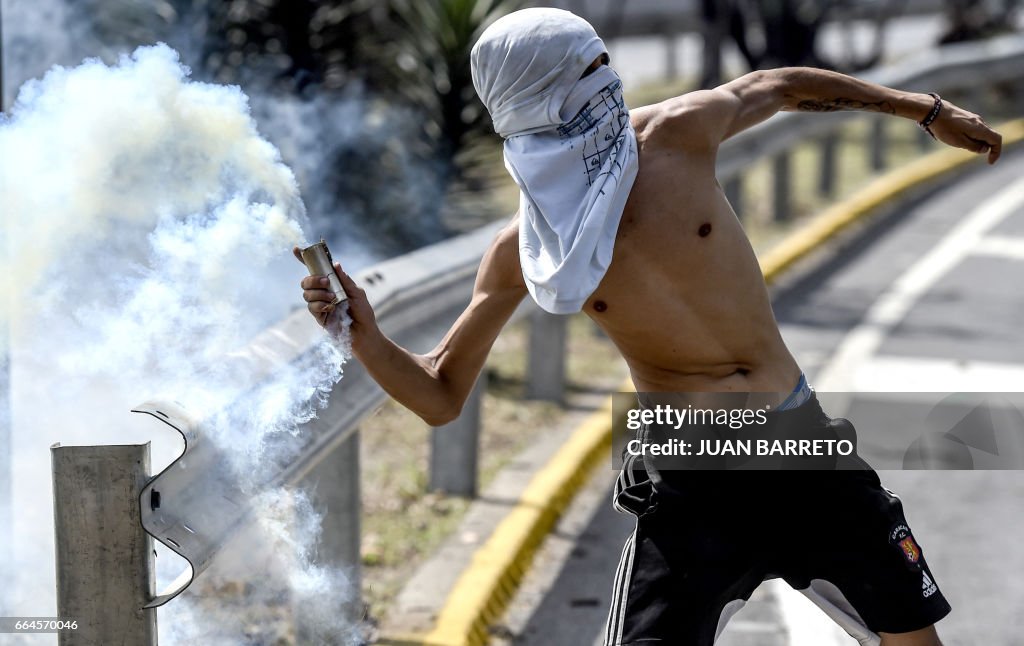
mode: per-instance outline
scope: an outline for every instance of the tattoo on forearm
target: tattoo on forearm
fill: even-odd
[[[895,114],[895,107],[889,101],[867,102],[845,98],[837,98],[822,100],[801,100],[797,105],[797,110],[813,112],[829,112],[847,110],[861,110],[891,114]]]

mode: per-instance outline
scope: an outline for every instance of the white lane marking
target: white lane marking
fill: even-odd
[[[1002,236],[990,235],[981,239],[971,253],[1005,258],[1015,260],[1024,260],[1024,237],[1012,236]]]
[[[936,245],[893,283],[868,311],[863,322],[846,335],[831,359],[812,381],[818,391],[835,393],[848,392],[855,386],[872,391],[896,390],[905,392],[921,381],[921,373],[900,375],[899,385],[864,380],[864,375],[878,376],[885,372],[880,370],[859,373],[857,368],[874,355],[887,335],[906,315],[922,295],[973,250],[980,247],[982,252],[991,252],[1000,242],[978,245],[987,232],[1024,203],[1024,180],[1019,180],[975,208]],[[790,646],[846,646],[856,642],[808,599],[780,580],[770,581],[778,600],[784,626],[790,635]],[[960,379],[947,368],[942,390],[946,390]],[[985,375],[985,379],[994,372],[994,366],[974,366]],[[829,414],[840,417],[844,412],[829,410]],[[1003,244],[998,248],[1004,253],[1010,246]],[[883,367],[876,358],[873,366]]]
[[[1024,383],[1024,365],[1019,364],[976,361],[962,361],[949,359],[891,356],[877,356],[865,360],[854,368],[852,388],[855,392],[998,392],[1018,390]]]
[[[1024,180],[1018,180],[979,205],[954,227],[928,252],[895,281],[869,309],[863,321],[846,335],[830,361],[813,381],[817,390],[839,393],[851,391],[856,367],[875,353],[889,332],[905,317],[915,302],[977,246],[984,234],[1015,211],[1024,201]],[[845,411],[836,411],[829,413],[840,417]]]

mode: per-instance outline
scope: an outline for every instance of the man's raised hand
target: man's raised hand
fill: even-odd
[[[931,131],[936,139],[948,145],[964,149],[981,154],[987,153],[989,164],[994,164],[1001,155],[1002,141],[1001,135],[989,127],[981,117],[943,100],[943,105],[938,116],[930,126]]]
[[[364,290],[359,287],[349,275],[342,270],[340,263],[334,263],[334,269],[347,296],[347,300],[336,307],[331,305],[335,299],[335,295],[330,290],[327,276],[305,276],[300,284],[303,290],[303,297],[307,304],[307,309],[317,322],[329,332],[334,333],[339,332],[341,317],[340,308],[347,306],[352,322],[350,330],[353,344],[369,330],[376,330],[375,315]],[[300,248],[295,246],[293,252],[299,262],[303,262]]]

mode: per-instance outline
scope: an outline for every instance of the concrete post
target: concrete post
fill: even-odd
[[[702,88],[710,88],[718,86],[722,81],[722,47],[724,38],[728,29],[729,9],[728,3],[724,3],[719,0],[701,0],[701,30],[703,37],[701,80],[700,84]]]
[[[431,447],[429,473],[429,489],[467,497],[475,497],[478,492],[478,467],[479,437],[482,420],[482,398],[487,386],[487,372],[482,370],[458,418],[451,423],[431,429]]]
[[[351,622],[359,622],[364,614],[361,593],[361,506],[359,433],[357,429],[334,448],[313,468],[303,480],[315,509],[322,513],[320,541],[317,548],[316,561],[318,565],[343,572],[348,580],[351,597],[337,601],[336,612]],[[309,612],[308,607],[299,600],[294,600],[291,607],[297,644],[342,644],[342,635],[336,642],[324,635],[323,628],[317,622],[321,620]]]
[[[958,105],[962,105],[967,110],[976,114],[983,116],[992,112],[991,89],[989,86],[973,86],[967,90],[962,103],[954,101]]]
[[[53,483],[56,560],[57,606],[59,618],[78,620],[78,630],[61,632],[59,646],[105,646],[111,644],[155,645],[157,641],[157,617],[155,609],[144,610],[142,606],[155,596],[155,585],[152,538],[141,527],[139,496],[150,476],[150,444],[111,446],[52,446],[51,451]]]
[[[359,430],[351,434],[319,462],[306,477],[305,482],[310,484],[310,498],[313,505],[324,514],[321,525],[321,539],[318,547],[317,562],[325,566],[345,572],[355,596],[349,606],[339,607],[339,612],[347,613],[354,621],[361,616],[362,608],[358,593],[361,585],[361,496],[359,442]],[[308,619],[304,616],[301,608],[296,608],[295,614],[300,643],[310,643],[308,639],[301,639],[307,632],[303,625]]]
[[[924,129],[919,127],[917,131],[916,139],[920,150],[925,153],[932,151],[934,140]]]
[[[680,76],[680,72],[678,62],[678,35],[674,29],[669,29],[663,33],[663,40],[665,44],[666,59],[665,60],[665,82],[671,82],[677,80]]]
[[[824,197],[830,197],[834,194],[835,190],[837,172],[837,153],[839,142],[839,135],[835,132],[831,132],[823,137],[820,142],[820,172],[818,180],[818,194]]]
[[[873,171],[884,171],[887,165],[888,149],[886,118],[877,116],[872,119],[869,145],[870,157],[870,166]]]
[[[773,220],[778,221],[785,221],[791,217],[791,204],[790,193],[791,189],[790,168],[790,151],[785,151],[773,157],[772,166],[773,194]]]
[[[554,315],[539,309],[530,316],[527,387],[526,398],[558,402],[563,402],[565,388],[565,371],[568,317],[563,315]]]
[[[1018,78],[1008,82],[1010,87],[1004,101],[1001,104],[1001,109],[1005,109],[1010,106],[1017,106],[1024,105],[1024,79]],[[987,119],[986,115],[981,115],[982,117]]]

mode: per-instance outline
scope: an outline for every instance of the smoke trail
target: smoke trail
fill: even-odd
[[[443,218],[459,210],[446,197],[443,172],[447,165],[421,133],[422,118],[416,106],[401,106],[375,96],[355,80],[340,88],[292,84],[281,78],[280,56],[267,54],[228,67],[246,92],[264,137],[276,145],[300,182],[311,219],[310,234],[327,238],[336,257],[344,257],[349,269],[358,269],[377,259],[403,253],[450,235]],[[209,51],[224,23],[210,23],[211,3],[161,0],[5,0],[5,40],[7,95],[11,87],[39,75],[54,64],[71,65],[90,55],[114,62],[119,53],[157,42],[169,43],[193,69],[193,78],[212,81],[224,68]],[[479,217],[479,204],[468,209]]]
[[[74,61],[72,48],[83,41],[82,37],[71,39],[62,37],[70,28],[67,8],[63,2],[52,0],[5,0],[2,7],[3,15],[4,92],[0,99],[5,107],[10,105],[17,87],[29,79],[40,75],[55,63],[65,64]]]
[[[11,337],[15,558],[29,567],[17,572],[7,600],[10,614],[55,615],[48,446],[55,442],[93,444],[148,441],[155,434],[151,424],[129,418],[128,408],[150,398],[174,399],[210,422],[213,439],[238,458],[239,473],[249,474],[249,490],[258,491],[269,448],[286,454],[299,446],[298,425],[309,419],[342,372],[345,350],[325,342],[304,365],[290,366],[265,383],[225,357],[293,308],[303,270],[290,256],[290,246],[302,243],[305,213],[295,180],[274,147],[260,137],[240,89],[192,82],[173,49],[158,46],[139,49],[110,67],[94,59],[73,69],[57,68],[22,87],[12,111],[0,123],[0,192],[4,197],[0,268],[0,327],[9,326]],[[257,500],[258,531],[244,540],[269,547],[259,571],[242,567],[232,574],[254,590],[271,590],[313,604],[317,627],[335,643],[346,643],[351,632],[336,609],[348,593],[342,574],[318,568],[312,560],[319,522],[308,503],[288,492],[263,492]],[[261,598],[254,593],[240,599],[237,613],[212,618],[197,594],[172,603],[160,612],[161,634],[171,642],[242,643],[253,639],[246,612],[262,611]],[[155,437],[153,468],[162,469],[180,450],[172,437]],[[158,560],[161,578],[177,575],[182,565]]]
[[[311,219],[311,232],[328,240],[335,255],[344,258],[349,268],[366,266],[375,260],[401,254],[451,235],[439,217],[448,204],[445,183],[440,180],[443,161],[428,147],[417,129],[423,118],[412,109],[377,99],[359,83],[351,83],[342,91],[304,96],[256,93],[252,96],[254,114],[270,139],[275,142],[303,185],[319,189],[303,192]]]

